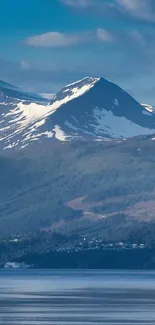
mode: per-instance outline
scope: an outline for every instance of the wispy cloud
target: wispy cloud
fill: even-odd
[[[155,21],[155,5],[154,0],[115,0],[114,4],[116,7],[117,8],[124,13],[128,13],[130,15],[139,19],[140,19],[148,21]]]
[[[146,46],[146,40],[144,36],[137,30],[135,29],[131,29],[133,30],[129,30],[127,33],[128,35],[131,39],[132,42],[132,40],[134,41],[138,44],[144,47]]]
[[[57,47],[55,48],[62,47],[66,47],[79,44],[89,43],[97,41],[102,42],[109,43],[113,41],[113,37],[111,33],[101,28],[99,28],[93,31],[86,31],[79,33],[63,33],[57,32],[55,31],[29,37],[24,40],[24,43],[30,46],[39,47]]]
[[[86,9],[93,7],[107,14],[115,14],[119,13],[120,14],[129,16],[138,19],[150,22],[154,22],[155,20],[155,1],[153,0],[59,0],[63,5],[69,6],[73,8]]]
[[[113,42],[114,40],[114,36],[109,32],[108,32],[105,30],[101,28],[98,28],[96,31],[96,37],[99,41],[104,42]]]

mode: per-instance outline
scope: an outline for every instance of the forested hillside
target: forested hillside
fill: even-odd
[[[0,160],[1,171],[0,192],[0,237],[7,237],[27,234],[29,233],[33,234],[39,231],[55,231],[67,234],[76,232],[78,234],[89,234],[93,236],[99,236],[116,240],[121,237],[131,229],[141,222],[154,222],[155,218],[155,150],[154,141],[148,138],[136,138],[125,141],[107,141],[103,142],[87,141],[67,143],[56,141],[50,142],[45,144],[31,145],[23,150],[16,150],[4,151]]]

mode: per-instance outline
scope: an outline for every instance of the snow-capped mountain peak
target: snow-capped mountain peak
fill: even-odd
[[[81,96],[85,93],[89,91],[100,79],[98,78],[87,77],[80,80],[66,86],[52,98],[51,105],[53,105],[53,104],[57,106],[57,108],[64,104],[65,104],[70,101]]]
[[[65,88],[75,86],[75,85],[79,87],[78,88],[83,85],[85,84],[90,85],[91,85],[95,83],[101,79],[99,78],[92,77],[86,76],[88,77],[85,77],[77,81],[71,83],[65,86]]]
[[[41,102],[27,94],[23,93],[19,89],[6,84],[0,84],[0,145],[2,149],[17,147],[24,147],[33,141],[46,141],[47,138],[56,139],[63,141],[78,139],[90,138],[96,140],[115,139],[121,139],[141,135],[155,134],[155,116],[150,110],[149,112],[133,98],[118,86],[102,78],[97,78],[87,77],[66,86],[53,97],[50,103],[40,98]],[[19,99],[16,98],[19,94]]]

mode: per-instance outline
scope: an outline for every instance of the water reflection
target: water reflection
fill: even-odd
[[[77,325],[103,324],[114,325],[155,324],[155,272],[120,272],[86,271],[42,271],[28,270],[22,271],[18,270],[12,271],[0,271],[0,324],[7,325],[11,324],[14,325],[44,325],[48,324],[52,325]]]

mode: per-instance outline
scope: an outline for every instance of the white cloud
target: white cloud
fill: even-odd
[[[115,0],[115,4],[118,9],[124,12],[129,14],[134,17],[144,20],[148,21],[152,21],[155,20],[155,12],[153,9],[153,1],[151,0]]]
[[[58,0],[62,3],[73,8],[77,8],[86,9],[90,7],[98,8],[98,9],[104,13],[108,10],[108,14],[113,13],[119,13],[123,14],[128,15],[137,19],[143,20],[146,21],[155,21],[155,0]]]
[[[113,39],[111,33],[110,33],[103,29],[99,28],[97,30],[93,31],[89,31],[89,32],[85,31],[81,33],[66,33],[54,32],[50,32],[43,34],[33,36],[26,39],[24,41],[25,44],[36,47],[66,47],[82,43],[90,43],[95,41],[99,41],[107,43],[112,41]]]
[[[30,37],[25,40],[25,43],[28,45],[36,46],[53,47],[64,47],[69,46],[75,44],[79,42],[79,40],[76,34],[75,35],[71,35],[63,33],[55,32],[49,32],[47,33],[38,35]]]

